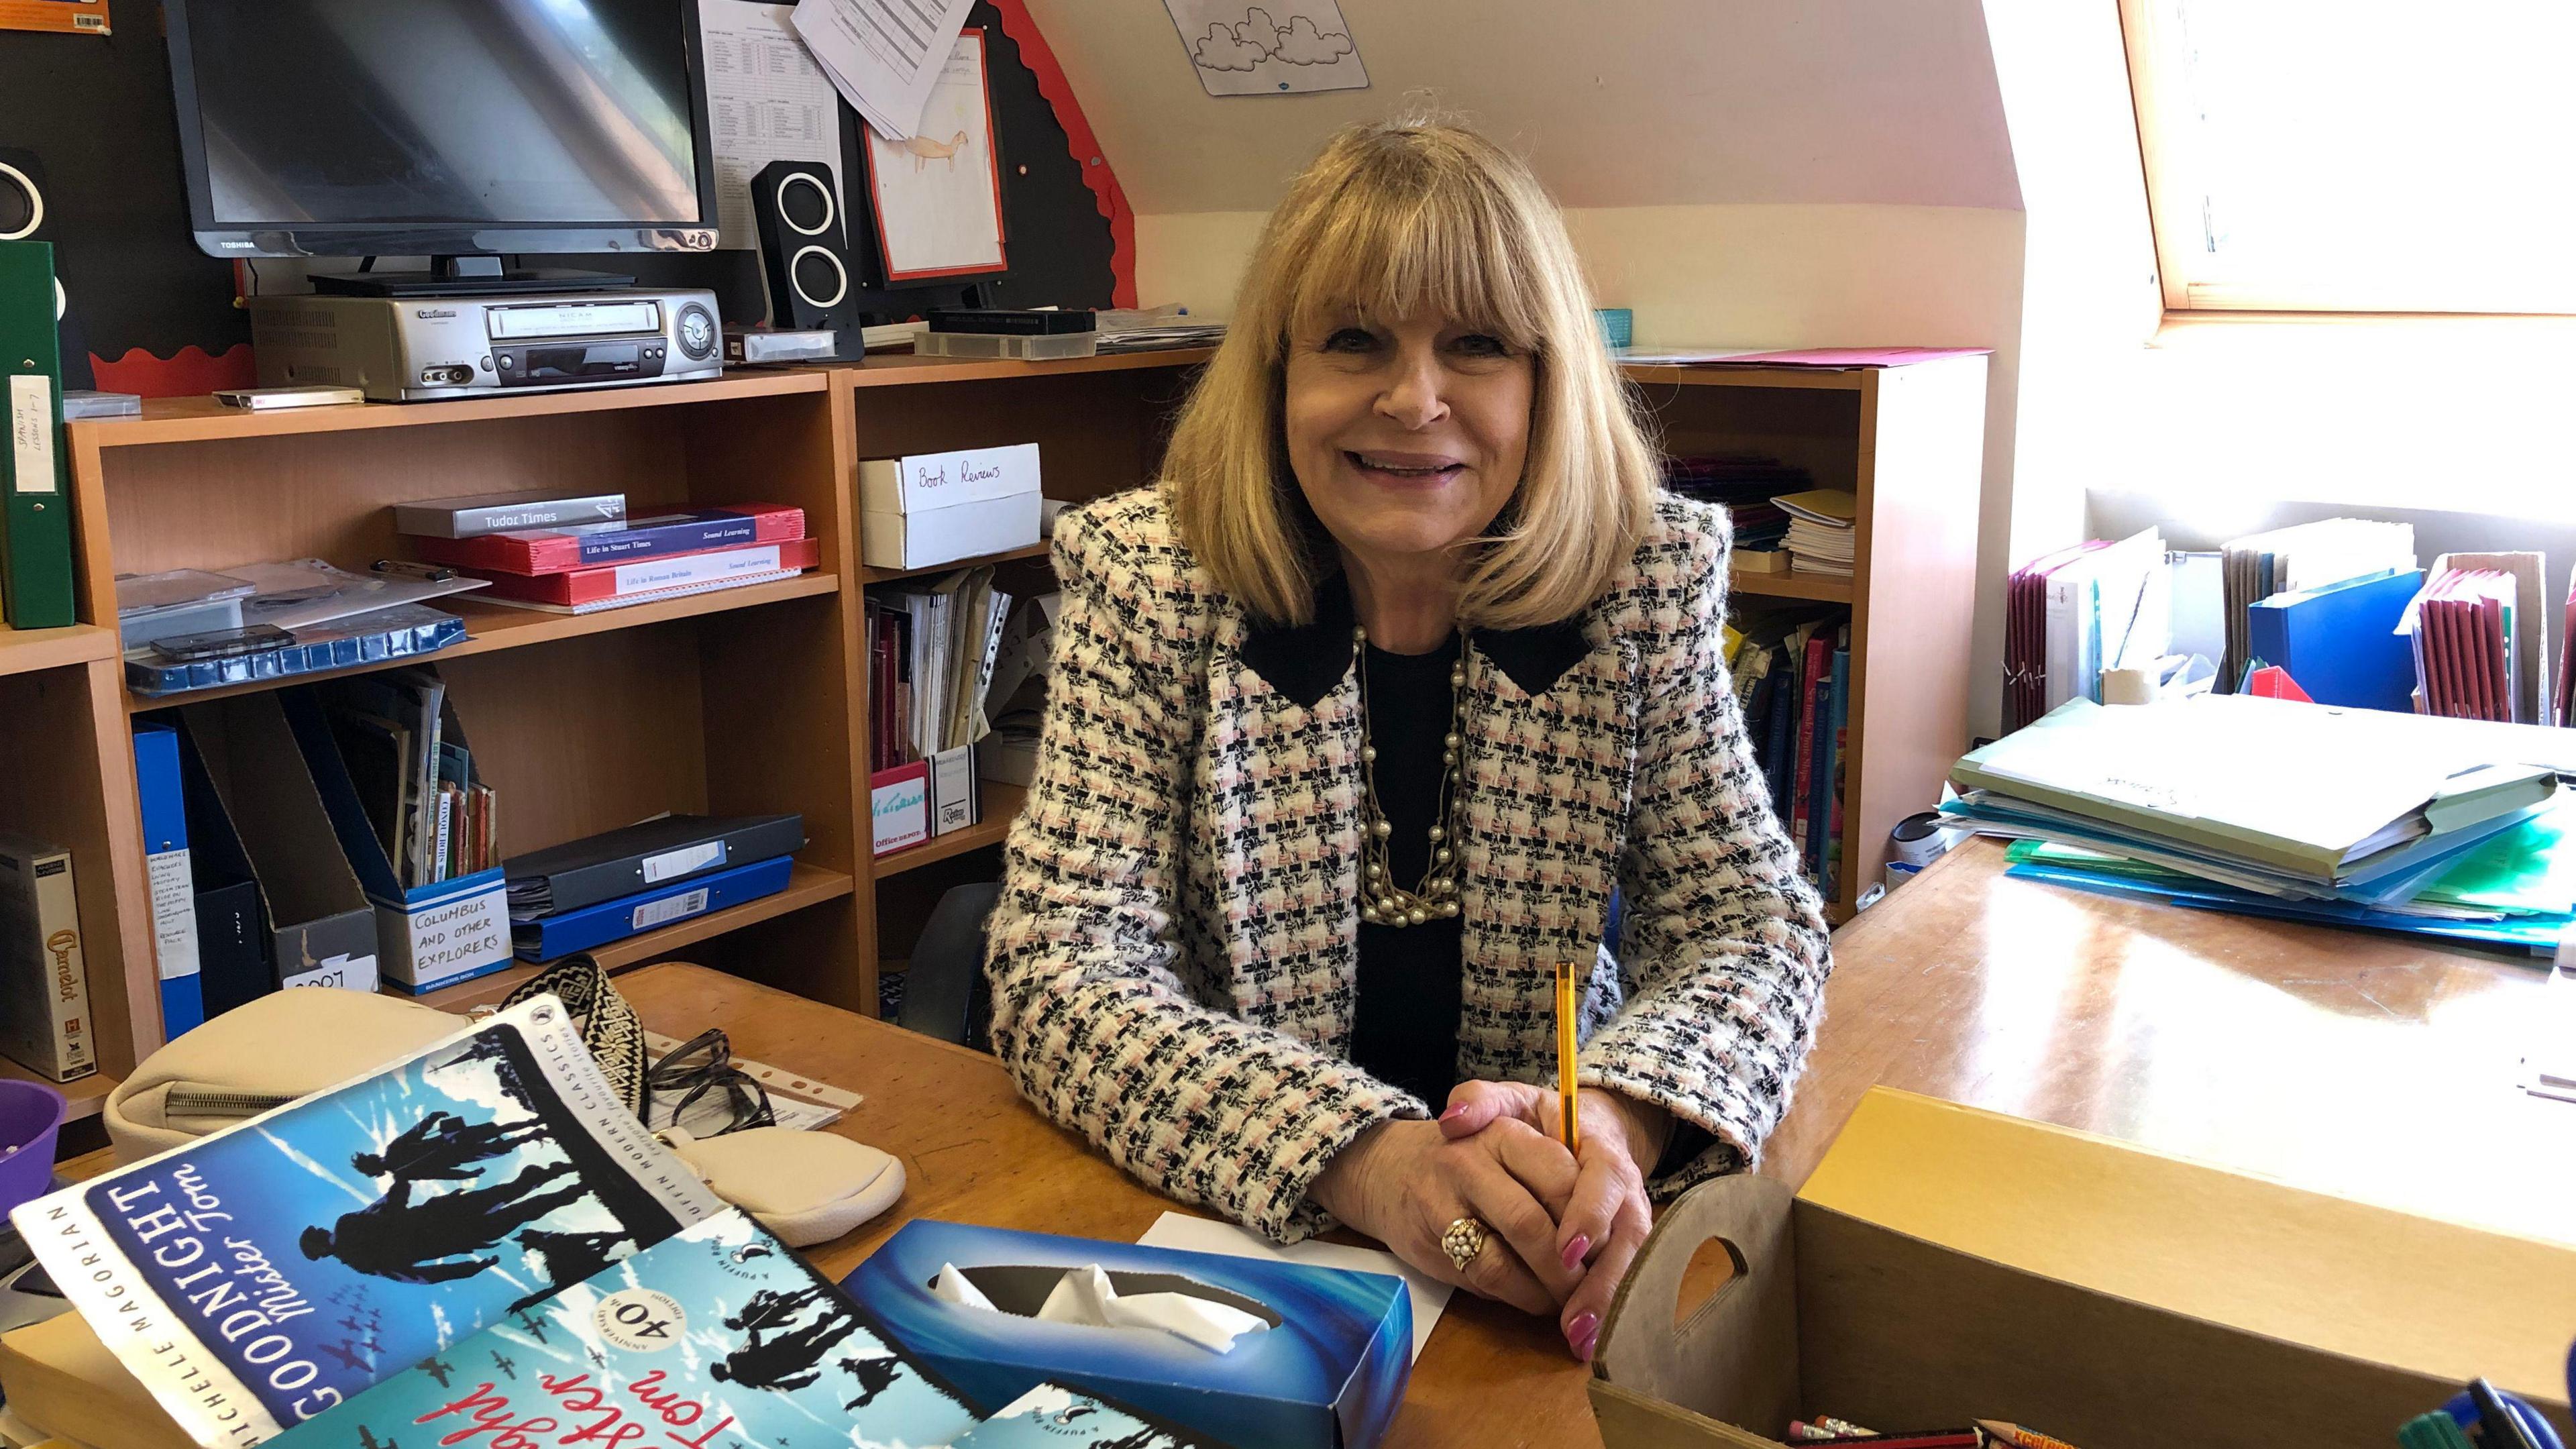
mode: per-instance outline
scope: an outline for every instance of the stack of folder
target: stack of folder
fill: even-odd
[[[2545,611],[2541,603],[2545,558],[2536,552],[2442,554],[2429,579],[2410,600],[2393,631],[2409,649],[2417,707],[2424,713],[2460,718],[2547,725],[2566,720],[2560,695],[2551,689],[2544,639]]]
[[[2073,698],[2102,701],[2101,671],[2114,668],[2160,669],[2171,640],[2171,575],[2163,537],[2152,527],[2121,541],[2091,541],[2042,556],[2015,572],[2008,581],[2006,659],[2008,728],[2018,729]]]
[[[2561,751],[2550,732],[2500,732],[2411,715],[2234,695],[2109,708],[2072,700],[2033,725],[1960,759],[1950,777],[1962,794],[1942,808],[1958,824],[2035,843],[2018,847],[2014,873],[2184,905],[2551,949],[2576,918],[2576,855],[2566,842],[2576,817],[2556,790]]]
[[[792,853],[807,843],[800,814],[739,817],[665,816],[505,861],[514,951],[522,960],[547,961],[780,892],[790,883]]]
[[[2221,689],[2233,689],[2246,677],[2253,654],[2250,611],[2256,602],[2286,592],[2417,568],[2413,532],[2410,524],[2339,518],[2279,529],[2234,540],[2223,545],[2222,558],[2226,657],[2219,672]]]

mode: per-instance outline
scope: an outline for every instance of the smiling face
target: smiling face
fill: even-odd
[[[1483,534],[1518,489],[1528,452],[1536,369],[1528,352],[1435,313],[1419,313],[1395,322],[1370,321],[1351,313],[1328,318],[1288,339],[1282,420],[1290,466],[1312,510],[1340,545],[1363,568],[1417,569],[1428,556]]]

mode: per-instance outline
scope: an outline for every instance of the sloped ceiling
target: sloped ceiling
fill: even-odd
[[[1529,159],[1563,204],[1576,207],[1769,203],[1863,203],[2019,209],[2021,204],[1980,0],[1340,0],[1371,88],[1309,95],[1206,96],[1162,0],[1027,0],[1139,215],[1267,209],[1334,126],[1384,117],[1421,98],[1464,118]]]

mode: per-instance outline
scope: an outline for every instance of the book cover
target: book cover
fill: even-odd
[[[1829,640],[1820,632],[1808,635],[1803,646],[1804,658],[1799,674],[1797,724],[1795,734],[1796,759],[1790,806],[1790,835],[1799,848],[1803,871],[1814,881],[1820,862],[1812,847],[1811,816],[1817,755],[1816,734],[1819,699],[1825,687]]]
[[[561,1004],[548,995],[509,1010],[381,1072],[275,1110],[135,1165],[20,1206],[11,1217],[30,1248],[112,1351],[197,1443],[211,1447],[256,1444],[332,1409],[385,1377],[723,1209],[703,1183],[644,1130],[600,1075]]]
[[[55,1081],[69,1082],[96,1072],[89,1030],[88,992],[71,852],[19,835],[0,831],[0,1051]]]
[[[501,532],[614,523],[627,517],[627,501],[624,493],[572,494],[539,492],[481,495],[398,505],[395,510],[395,529],[399,533],[424,537],[459,539]]]
[[[1795,726],[1798,713],[1799,655],[1783,646],[1771,675],[1779,681],[1770,717],[1769,762],[1769,782],[1775,821],[1785,828],[1790,822],[1795,769]]]
[[[673,555],[648,561],[583,568],[561,573],[526,575],[475,567],[466,571],[489,582],[491,599],[573,606],[814,568],[820,560],[818,540],[802,539],[778,543]]]
[[[1834,654],[1831,668],[1827,824],[1824,845],[1824,891],[1827,899],[1839,899],[1843,854],[1849,694],[1850,657],[1847,632]]]
[[[1812,690],[1813,713],[1806,749],[1809,756],[1804,841],[1809,878],[1823,891],[1827,888],[1826,855],[1834,762],[1832,721],[1833,689],[1831,640],[1822,640],[1824,645]]]
[[[551,530],[525,530],[455,539],[424,537],[416,540],[415,549],[427,561],[454,566],[484,568],[525,575],[558,573],[623,561],[797,540],[806,536],[803,509],[773,504],[746,504],[733,507],[689,511],[614,523],[598,523]]]
[[[665,1449],[750,1449],[951,1444],[978,1422],[977,1407],[891,1341],[868,1315],[745,1215],[729,1208],[416,1361],[333,1411],[280,1437],[279,1449],[390,1449],[413,1442],[541,1449],[578,1444]]]
[[[0,240],[0,399],[6,418],[6,443],[0,446],[0,617],[17,630],[62,627],[75,623],[70,492],[63,437],[56,290],[50,242]]]

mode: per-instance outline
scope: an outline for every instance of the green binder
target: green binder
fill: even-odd
[[[70,494],[62,432],[62,408],[55,283],[50,243],[32,241],[0,241],[0,388],[0,415],[5,415],[5,446],[0,446],[0,615],[14,629],[65,627],[75,622]]]

